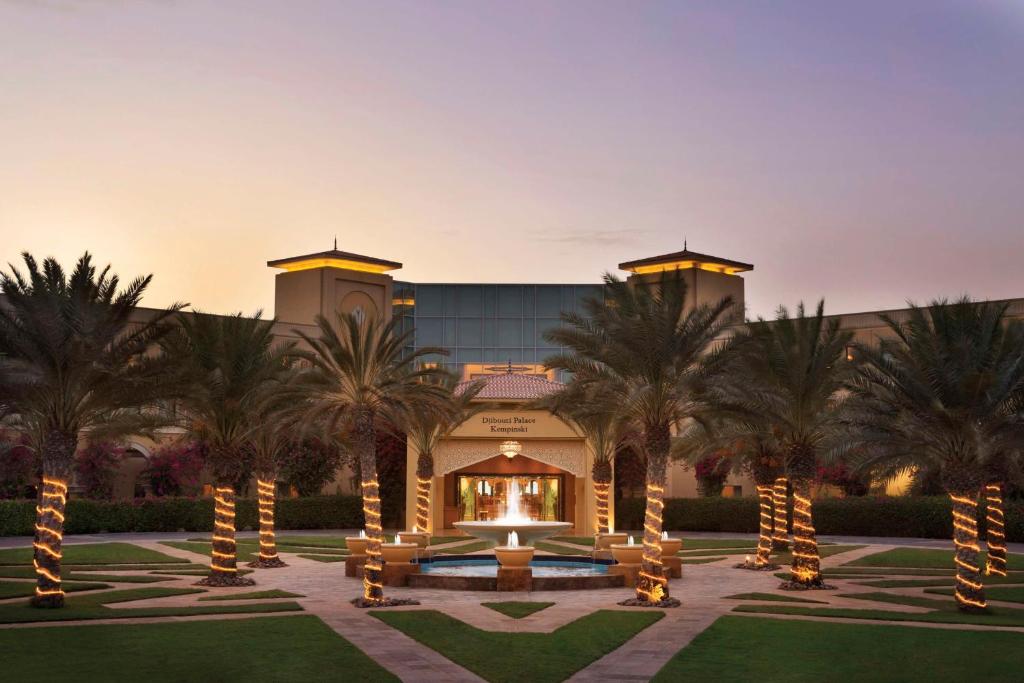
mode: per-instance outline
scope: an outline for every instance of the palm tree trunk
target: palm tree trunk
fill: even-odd
[[[664,494],[667,478],[667,460],[670,444],[670,432],[668,427],[660,425],[649,429],[645,437],[648,462],[646,478],[646,508],[645,512],[642,562],[636,587],[638,600],[657,603],[670,598],[668,581],[663,572],[661,538],[663,522]]]
[[[361,489],[363,501],[364,523],[367,537],[366,560],[363,570],[363,578],[364,590],[361,604],[370,606],[384,602],[383,583],[383,566],[381,546],[384,540],[382,525],[380,492],[376,464],[376,436],[373,412],[364,409],[359,411],[355,417],[354,434],[354,448],[360,463]]]
[[[596,524],[596,533],[605,534],[609,532],[609,499],[611,484],[611,464],[608,460],[594,461],[592,469],[592,480],[595,496]]]
[[[419,453],[417,462],[416,523],[416,531],[430,533],[432,525],[430,513],[432,480],[434,475],[433,458],[431,453]]]
[[[37,585],[31,603],[34,607],[57,608],[64,606],[64,592],[61,585],[62,544],[70,467],[78,441],[73,435],[53,432],[43,445],[43,465],[42,488],[36,509],[37,515],[35,533],[33,565],[37,576]]]
[[[275,568],[288,566],[279,557],[276,549],[275,532],[275,518],[276,477],[274,472],[257,474],[259,526],[259,550],[257,558],[247,566],[261,568]]]
[[[793,539],[793,558],[791,570],[791,581],[806,587],[819,587],[824,585],[820,569],[820,557],[813,524],[812,505],[810,490],[810,482],[808,478],[801,477],[794,480]]]
[[[772,540],[772,547],[774,551],[786,551],[789,547],[788,520],[787,507],[789,483],[787,477],[778,477],[775,481],[773,492],[774,522]]]
[[[214,530],[212,536],[212,544],[210,574],[197,584],[217,587],[253,585],[254,580],[238,576],[237,561],[237,546],[235,538],[235,489],[229,485],[217,485],[214,496],[215,508]]]
[[[756,488],[758,495],[760,508],[759,521],[759,539],[755,564],[758,568],[770,565],[770,557],[773,545],[772,533],[773,529],[772,505],[773,499],[773,487],[769,484],[757,484]]]
[[[979,551],[977,528],[977,491],[972,491],[950,493],[954,531],[953,538],[955,547],[956,581],[955,595],[958,607],[961,611],[970,612],[985,611],[987,607],[980,571],[977,561],[977,555]]]
[[[1007,576],[1007,549],[1005,543],[1005,519],[1001,483],[992,483],[985,486],[986,504],[986,540],[987,550],[986,575]]]

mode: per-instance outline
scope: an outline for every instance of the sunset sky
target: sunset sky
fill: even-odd
[[[151,272],[157,276],[145,303],[158,307],[179,299],[215,312],[273,310],[273,275],[265,261],[329,248],[336,234],[340,249],[402,261],[397,277],[420,282],[592,282],[622,261],[689,248],[756,264],[746,276],[749,314],[770,314],[776,305],[825,296],[829,313],[889,308],[938,296],[1024,297],[1024,0],[793,2],[339,2],[0,0],[0,263],[17,261],[22,250],[70,262],[86,248],[126,277]]]

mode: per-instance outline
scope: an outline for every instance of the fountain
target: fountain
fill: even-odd
[[[570,522],[535,521],[522,513],[520,505],[521,498],[518,482],[513,479],[508,492],[506,512],[502,518],[489,521],[468,521],[456,522],[454,526],[471,536],[492,542],[496,544],[507,538],[509,534],[515,532],[520,542],[527,546],[532,546],[535,542],[567,530],[573,526]]]
[[[519,542],[517,531],[513,531],[508,534],[506,545],[496,547],[495,550],[496,559],[501,567],[514,568],[527,568],[534,555],[535,549],[531,546],[521,546]]]

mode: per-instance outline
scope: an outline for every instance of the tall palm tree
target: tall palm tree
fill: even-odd
[[[188,384],[189,390],[180,401],[184,414],[183,426],[207,447],[207,465],[211,468],[215,486],[215,515],[212,542],[210,573],[200,584],[215,586],[252,585],[252,579],[238,576],[235,516],[236,487],[251,467],[253,440],[265,417],[263,407],[271,388],[279,388],[289,369],[288,359],[294,347],[294,343],[275,344],[273,332],[274,320],[262,320],[258,311],[252,318],[239,314],[223,316],[200,313],[179,317],[177,329],[162,340],[163,353],[175,362],[180,379]]]
[[[544,408],[574,423],[583,434],[594,456],[592,466],[592,481],[594,489],[596,517],[595,533],[606,534],[610,531],[609,504],[615,454],[619,448],[634,441],[637,436],[636,430],[614,395],[603,391],[602,385],[570,382],[564,388],[537,401],[535,407]]]
[[[81,257],[69,277],[57,261],[48,257],[41,267],[31,255],[24,253],[25,274],[13,267],[0,275],[0,286],[7,301],[0,309],[0,411],[5,412],[17,430],[29,434],[42,462],[42,483],[37,514],[34,561],[38,581],[32,604],[42,607],[63,607],[64,595],[59,574],[68,482],[79,440],[86,434],[93,438],[112,438],[129,433],[143,433],[163,423],[159,410],[141,410],[175,394],[175,385],[165,379],[166,359],[152,353],[155,344],[168,332],[170,316],[182,306],[174,305],[170,309],[140,312],[137,307],[153,276],[139,277],[122,288],[119,278],[106,267],[98,271],[88,252]]]
[[[258,568],[277,568],[287,566],[277,553],[275,537],[275,506],[277,482],[279,469],[279,459],[284,449],[291,447],[294,437],[289,425],[280,413],[268,412],[250,437],[250,446],[253,456],[253,469],[256,476],[259,523],[259,546],[258,555],[248,566]]]
[[[378,426],[382,423],[398,428],[407,423],[414,408],[438,410],[451,396],[436,378],[442,371],[438,368],[420,367],[425,356],[447,354],[443,349],[427,347],[405,353],[404,348],[411,344],[412,330],[398,333],[399,317],[388,320],[345,313],[337,316],[336,325],[323,316],[317,316],[318,338],[297,330],[308,349],[300,354],[308,366],[300,370],[293,387],[302,400],[305,419],[310,424],[322,425],[331,436],[345,434],[359,465],[365,524],[368,540],[364,570],[364,594],[352,602],[360,607],[377,607],[403,603],[383,596],[381,547],[383,540],[379,483],[377,479],[376,442]]]
[[[471,382],[459,388],[458,377],[452,373],[446,372],[426,380],[437,383],[444,391],[447,397],[445,401],[416,402],[407,413],[404,429],[409,442],[417,450],[417,487],[416,526],[419,531],[430,532],[432,528],[430,513],[432,488],[434,473],[434,453],[439,443],[472,416],[487,408],[483,403],[472,403],[483,387],[482,382]]]
[[[820,568],[820,559],[813,522],[811,487],[815,477],[819,452],[836,437],[839,427],[838,405],[851,367],[845,357],[852,334],[840,330],[840,318],[824,319],[824,301],[820,301],[813,315],[806,315],[803,304],[798,305],[795,318],[782,306],[773,321],[760,320],[749,325],[738,379],[746,386],[741,401],[747,415],[756,416],[764,427],[763,433],[779,443],[782,464],[793,487],[793,558],[791,570],[791,585],[807,588],[823,586]]]
[[[733,302],[728,296],[714,305],[702,305],[688,310],[685,301],[687,286],[678,271],[666,271],[658,282],[630,284],[606,273],[603,298],[589,298],[583,302],[585,314],[562,313],[563,326],[546,334],[547,339],[569,350],[548,359],[546,366],[570,372],[583,391],[592,386],[613,397],[631,421],[637,424],[647,461],[643,559],[637,586],[637,602],[663,604],[668,600],[668,579],[664,576],[661,558],[662,515],[672,432],[688,421],[699,418],[704,407],[699,396],[701,384],[717,365],[718,353],[709,353],[716,338],[722,334]]]
[[[990,482],[991,471],[1007,453],[1019,452],[1022,439],[1021,411],[1024,406],[1024,325],[1006,320],[1007,304],[974,302],[963,298],[952,303],[936,301],[924,308],[912,306],[905,322],[880,316],[901,344],[878,349],[860,344],[856,350],[862,361],[852,385],[847,422],[854,429],[851,444],[861,453],[861,466],[876,475],[891,476],[917,470],[937,471],[952,503],[956,568],[956,602],[962,611],[983,611],[986,605],[978,562],[977,501],[981,487]]]

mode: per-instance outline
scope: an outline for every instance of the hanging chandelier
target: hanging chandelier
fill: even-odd
[[[511,459],[522,452],[522,446],[518,441],[512,440],[501,442],[499,452],[508,458]]]

